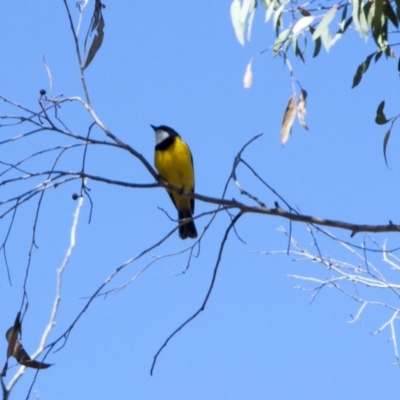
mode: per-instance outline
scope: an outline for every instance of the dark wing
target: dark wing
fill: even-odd
[[[193,171],[193,187],[191,191],[193,194],[195,190],[195,183],[194,168],[193,157],[189,147],[188,147],[190,155],[192,169]],[[194,214],[195,209],[194,205],[194,198],[191,198],[190,201],[192,214]]]
[[[177,205],[173,196],[173,192],[168,191],[167,193],[168,193],[176,209],[178,209]]]

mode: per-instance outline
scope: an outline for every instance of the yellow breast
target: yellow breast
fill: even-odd
[[[190,149],[180,138],[176,137],[172,145],[164,150],[155,150],[155,166],[161,176],[168,182],[186,191],[192,191],[194,187],[194,174]]]

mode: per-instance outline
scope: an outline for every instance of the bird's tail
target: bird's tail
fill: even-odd
[[[184,224],[179,226],[179,235],[181,239],[185,239],[189,237],[192,238],[196,238],[197,236],[197,231],[193,220],[189,220],[189,221],[183,223],[182,219],[191,218],[192,214],[190,210],[185,210],[183,211],[178,211],[178,216],[180,225],[182,223]]]

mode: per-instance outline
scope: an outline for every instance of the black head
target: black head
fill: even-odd
[[[157,131],[163,131],[167,133],[171,137],[180,136],[175,130],[165,125],[161,125],[157,127],[158,126],[150,125],[157,134]]]

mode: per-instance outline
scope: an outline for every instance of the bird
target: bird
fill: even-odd
[[[189,147],[175,130],[165,125],[157,126],[149,125],[154,129],[156,142],[155,149],[154,164],[159,174],[165,181],[174,186],[182,189],[182,191],[193,193],[195,188],[195,182],[193,162],[193,158]],[[193,220],[191,219],[194,213],[194,198],[190,198],[184,195],[167,189],[169,195],[178,212],[179,228],[179,235],[181,239],[192,238],[197,238],[197,231]]]
[[[18,312],[13,326],[8,329],[5,336],[8,343],[7,352],[7,360],[2,372],[0,376],[5,376],[8,366],[8,358],[12,356],[16,359],[18,363],[26,367],[29,367],[37,369],[44,369],[50,367],[52,364],[43,363],[32,359],[27,353],[23,347],[18,337],[20,335],[22,328],[20,318],[22,313]]]

